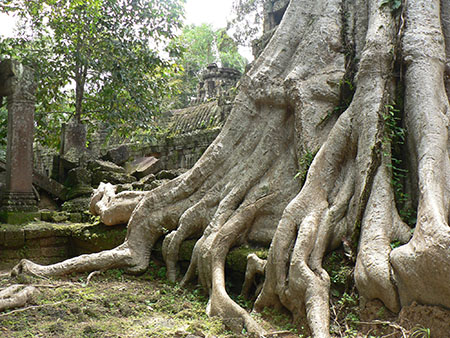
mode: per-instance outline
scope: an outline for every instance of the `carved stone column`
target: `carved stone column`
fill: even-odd
[[[18,62],[13,60],[5,60],[0,63],[0,96],[7,97],[8,119],[8,126],[6,180],[6,189],[0,194],[0,218],[3,222],[12,223],[22,223],[37,216],[37,201],[33,191],[32,182],[33,176],[33,143],[35,96],[36,86],[32,69],[22,65]]]

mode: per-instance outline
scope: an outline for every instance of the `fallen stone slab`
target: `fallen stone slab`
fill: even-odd
[[[129,146],[123,145],[120,146],[115,148],[110,149],[103,158],[104,160],[112,162],[116,164],[117,165],[122,165],[127,161],[128,161],[130,157],[130,153],[128,147]]]
[[[151,174],[155,174],[157,172],[161,169],[161,163],[158,158],[152,157],[143,157],[135,159],[132,163],[130,163],[127,167],[129,173],[139,179]]]
[[[95,161],[90,161],[87,166],[89,170],[93,172],[98,171],[105,171],[119,173],[125,173],[125,169],[122,167],[112,162],[100,160],[93,160]]]

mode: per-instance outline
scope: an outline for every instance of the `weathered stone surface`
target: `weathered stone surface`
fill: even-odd
[[[52,215],[52,217],[51,221],[58,223],[65,222],[69,220],[69,214],[68,214],[64,212],[57,212]]]
[[[66,181],[67,186],[65,191],[66,199],[72,199],[81,196],[90,195],[94,189],[90,186],[91,182],[91,173],[87,169],[80,167],[76,167],[78,168],[71,169],[68,174]]]
[[[163,179],[168,179],[170,180],[175,178],[179,176],[179,172],[176,170],[161,170],[156,174],[156,178],[160,180]]]
[[[94,161],[90,161],[87,166],[89,170],[93,172],[98,171],[106,171],[118,173],[125,173],[125,169],[122,167],[112,162],[100,160],[96,160]]]
[[[43,238],[39,239],[39,246],[44,247],[57,246],[61,246],[67,244],[69,240],[68,241],[68,237],[45,237],[47,238]],[[54,236],[54,231],[53,234]]]
[[[23,226],[23,230],[25,234],[25,241],[28,242],[31,240],[34,240],[42,238],[47,238],[51,236],[67,236],[68,233],[67,228],[55,227],[48,223],[41,222],[37,224],[33,223]]]
[[[79,223],[83,221],[83,213],[71,213],[69,217],[70,222],[77,223]]]
[[[38,172],[34,171],[33,174],[33,184],[61,200],[65,200],[66,196],[65,197],[64,186],[58,182],[46,176],[41,174]]]
[[[77,229],[72,233],[71,244],[74,250],[72,254],[77,255],[85,253],[100,252],[98,251],[111,249],[121,244],[124,240],[127,232],[126,225],[118,225],[113,227],[102,225],[93,225]]]
[[[33,72],[30,68],[24,66],[13,60],[3,60],[0,65],[0,96],[7,96],[8,120],[8,129],[6,171],[6,180],[5,191],[1,196],[0,205],[3,212],[3,220],[10,219],[11,214],[8,212],[19,211],[30,212],[37,211],[37,200],[33,193],[32,183],[33,163],[33,145],[34,113],[35,95],[36,85]]]
[[[51,246],[49,247],[41,247],[40,252],[41,250],[41,255],[44,257],[67,257],[68,255],[68,248],[65,246],[54,246],[56,247]]]
[[[74,187],[70,187],[66,189],[66,199],[69,200],[79,197],[84,196],[90,196],[91,192],[92,194],[93,189],[91,186],[85,185],[81,185]]]
[[[5,247],[16,247],[23,246],[25,241],[25,237],[24,230],[19,228],[15,231],[6,231],[4,235],[4,243]]]
[[[150,174],[142,178],[138,181],[132,183],[131,185],[131,189],[128,190],[147,190],[151,189],[151,183],[156,180],[156,176],[154,174]]]
[[[66,185],[71,186],[85,185],[89,185],[91,180],[91,174],[87,169],[80,167],[76,167],[78,168],[71,169],[68,173],[67,179],[66,181]]]
[[[133,183],[120,184],[116,185],[116,193],[119,193],[125,191],[129,191],[134,190],[134,184],[137,182],[133,182]]]
[[[131,185],[131,189],[129,190],[144,190],[144,188],[146,184],[143,183],[139,181],[135,182],[134,181]]]
[[[23,211],[12,211],[2,210],[4,211],[0,211],[0,222],[8,224],[25,224],[29,222],[40,218],[40,213],[32,211],[31,212]]]
[[[149,184],[150,183],[156,179],[156,176],[154,174],[151,174],[147,175],[139,180],[139,183],[145,184]]]
[[[170,181],[171,180],[166,179],[163,179],[159,180],[155,180],[153,181],[149,184],[145,184],[144,186],[144,190],[151,190],[160,186]]]
[[[132,175],[140,179],[150,174],[153,174],[157,172],[161,169],[161,163],[157,158],[153,157],[142,157],[135,160],[127,166],[127,171]]]
[[[64,202],[62,206],[62,210],[69,213],[81,213],[85,211],[89,210],[90,197],[79,197],[74,199]]]
[[[115,185],[120,184],[133,183],[136,179],[136,178],[125,173],[112,172],[108,171],[102,171],[98,170],[100,171],[95,171],[92,176],[92,186],[96,187],[102,182],[110,183]]]
[[[64,134],[64,138],[62,146],[63,150],[63,157],[68,160],[74,162],[78,163],[82,160],[85,155],[86,151],[86,145],[87,129],[86,125],[76,119],[72,119],[67,124],[63,126]]]
[[[53,158],[53,162],[51,174],[51,178],[61,183],[64,182],[66,176],[69,170],[70,170],[79,166],[79,160],[77,159],[72,159],[66,158],[63,156],[58,155],[54,155]]]
[[[109,150],[108,151],[104,157],[105,160],[110,161],[118,165],[121,165],[125,163],[130,157],[130,153],[128,147],[129,146],[123,145],[120,146]]]
[[[234,87],[241,76],[241,74],[238,70],[231,68],[225,68],[227,67],[220,68],[214,63],[207,65],[207,69],[202,76],[202,80],[199,84],[197,97],[195,102],[198,103],[207,101],[216,98],[223,98],[227,93],[230,89]]]

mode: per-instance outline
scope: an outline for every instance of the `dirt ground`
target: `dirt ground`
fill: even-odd
[[[0,337],[181,337],[193,338],[198,337],[232,337],[245,336],[245,331],[241,336],[228,331],[219,318],[209,318],[205,312],[207,298],[200,287],[194,286],[183,288],[176,284],[170,284],[164,277],[166,268],[153,264],[152,268],[142,276],[137,277],[126,275],[120,270],[111,270],[94,275],[87,284],[88,273],[59,279],[46,279],[28,278],[10,279],[5,271],[0,276],[0,290],[12,284],[31,284],[37,286],[40,292],[25,308],[0,312]],[[276,314],[268,325],[270,330],[284,332],[283,336],[287,338],[287,330],[295,330],[287,316]],[[299,336],[288,334],[292,337]]]
[[[0,312],[0,337],[171,337],[184,338],[243,337],[248,336],[245,331],[238,335],[229,331],[218,318],[209,318],[205,312],[207,297],[199,286],[183,288],[164,279],[165,269],[161,264],[153,263],[151,267],[144,275],[137,277],[126,275],[120,270],[111,270],[95,274],[88,282],[88,274],[77,275],[59,279],[41,279],[26,277],[11,279],[4,272],[0,278],[0,290],[12,284],[20,283],[38,286],[40,293],[24,308]],[[364,311],[359,311],[356,294],[346,293],[338,297],[332,296],[332,330],[334,337],[381,337],[450,338],[450,311],[415,304],[402,310],[399,318],[387,311],[381,303],[374,302],[369,304]],[[301,321],[293,324],[291,318],[277,311],[267,309],[264,313],[255,315],[268,331],[277,332],[269,337],[309,337],[305,323]],[[235,300],[249,310],[253,304],[236,296]]]

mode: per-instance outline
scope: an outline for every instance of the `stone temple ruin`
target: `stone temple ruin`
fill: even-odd
[[[29,200],[29,211],[37,212],[37,198],[41,209],[58,210],[62,202],[62,210],[72,215],[67,215],[76,221],[89,216],[80,214],[79,210],[86,210],[91,192],[101,181],[119,185],[119,190],[149,190],[191,168],[218,134],[232,108],[234,88],[241,75],[239,71],[229,68],[221,68],[214,64],[209,64],[203,74],[196,97],[189,107],[168,112],[164,117],[166,133],[152,142],[131,143],[121,142],[104,146],[104,138],[101,133],[87,148],[83,144],[77,146],[79,139],[85,138],[86,128],[75,123],[70,123],[64,126],[60,153],[35,144],[34,153],[34,170],[32,165],[33,159],[29,158],[26,165],[20,163],[20,169],[7,169],[12,165],[0,164],[0,171],[7,171],[8,180],[2,199],[15,194],[8,189],[15,179],[28,177],[26,192]],[[30,96],[29,109],[24,109],[30,117],[31,124],[27,128],[20,126],[20,131],[32,136],[34,104],[34,96]],[[16,149],[7,156],[18,156],[23,162],[27,157]],[[28,137],[27,151],[28,157],[32,156],[32,138]],[[18,119],[14,117],[9,128],[14,128]],[[13,97],[8,97],[8,101],[15,102]],[[7,163],[15,163],[9,157]],[[31,216],[36,219],[36,213]],[[17,109],[13,108],[14,115]],[[25,174],[15,175],[20,172]]]
[[[33,163],[32,159],[35,100],[36,85],[34,81],[34,74],[31,69],[11,60],[5,60],[0,63],[0,99],[7,98],[8,118],[8,133],[6,161],[2,166],[6,172],[5,183],[0,195],[0,219],[5,222],[10,221],[14,216],[19,217],[24,221],[31,219],[36,216],[37,202],[32,183]]]
[[[0,96],[7,97],[9,114],[8,129],[8,146],[6,162],[0,162],[0,266],[8,269],[21,258],[29,258],[41,263],[53,263],[83,253],[93,252],[114,247],[121,243],[126,233],[125,226],[108,227],[78,223],[91,221],[93,216],[88,213],[91,192],[102,182],[108,182],[117,186],[117,192],[125,190],[150,190],[175,177],[192,167],[216,136],[225,122],[232,107],[234,89],[240,77],[239,71],[228,68],[221,68],[214,64],[208,66],[198,87],[198,95],[189,107],[165,113],[166,133],[152,142],[131,143],[121,142],[105,146],[101,133],[87,148],[78,144],[86,132],[85,127],[69,123],[64,128],[61,151],[57,152],[35,144],[33,150],[33,119],[35,100],[34,94],[35,88],[32,70],[8,59],[0,64]],[[51,223],[33,223],[23,226],[12,225],[25,223],[31,220],[38,220]],[[52,223],[66,223],[60,228],[53,228]]]

